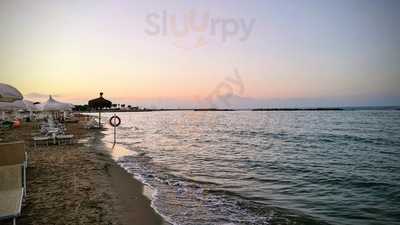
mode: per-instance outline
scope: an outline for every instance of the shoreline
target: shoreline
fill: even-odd
[[[110,164],[106,171],[109,176],[110,183],[113,189],[118,194],[116,195],[124,197],[117,198],[117,203],[120,207],[117,213],[121,215],[121,220],[122,224],[155,225],[171,225],[157,211],[157,210],[153,208],[151,203],[152,199],[152,196],[146,194],[145,192],[146,185],[136,178],[124,168],[113,158],[113,153],[117,150],[130,151],[119,145],[110,146],[101,139],[106,135],[100,133],[100,130],[96,130],[94,136],[96,139],[89,142],[93,142],[88,144],[97,149],[106,154],[110,161]],[[138,204],[137,202],[141,202],[143,204]]]
[[[44,224],[60,225],[64,224],[107,225],[164,225],[168,224],[151,206],[151,201],[143,193],[144,185],[130,174],[113,160],[105,144],[101,139],[104,135],[98,130],[85,130],[81,123],[73,124],[67,124],[67,132],[75,135],[77,143],[71,145],[42,147],[34,150],[30,140],[35,123],[24,123],[21,128],[9,130],[1,136],[4,142],[24,139],[29,157],[27,173],[27,196],[22,207],[22,213],[17,219],[17,225]],[[10,220],[0,221],[0,225],[10,224]]]

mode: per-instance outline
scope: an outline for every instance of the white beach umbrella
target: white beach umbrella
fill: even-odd
[[[34,112],[38,112],[39,110],[35,104],[34,103],[34,102],[27,100],[18,100],[20,101],[16,101],[13,103],[21,102],[24,106],[23,112],[24,111],[30,112],[29,113],[29,118],[32,119],[33,117]]]
[[[18,111],[19,110],[24,110],[25,108],[25,103],[24,105],[23,101],[19,100],[20,101],[8,102],[0,102],[0,106],[1,118],[3,121],[5,118],[6,112],[14,112],[14,113]]]
[[[0,111],[13,111],[22,110],[34,112],[32,111],[38,111],[38,109],[34,103],[28,100],[16,100],[18,101],[10,102],[0,102]]]
[[[22,94],[15,88],[9,85],[2,83],[0,83],[0,102],[13,102],[17,100],[22,100],[23,98]]]
[[[26,107],[23,101],[21,100],[17,101],[11,102],[0,102],[0,111],[10,111],[25,110]]]
[[[22,100],[23,103],[25,107],[24,111],[25,110],[30,112],[34,112],[39,111],[38,107],[34,104],[34,102],[27,100]]]

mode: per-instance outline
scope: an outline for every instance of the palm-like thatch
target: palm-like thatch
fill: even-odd
[[[99,128],[101,128],[101,109],[106,108],[111,108],[112,106],[112,102],[103,98],[103,94],[101,91],[99,98],[93,99],[88,102],[89,107],[93,109],[99,110],[99,120],[98,118],[99,124]]]
[[[103,98],[103,94],[101,91],[99,98],[93,99],[88,102],[89,107],[93,109],[97,109],[110,108],[112,107],[112,102]]]

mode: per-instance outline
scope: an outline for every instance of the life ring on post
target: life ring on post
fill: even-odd
[[[109,119],[109,121],[110,125],[114,127],[118,127],[121,123],[121,119],[116,115],[115,115],[113,116]]]

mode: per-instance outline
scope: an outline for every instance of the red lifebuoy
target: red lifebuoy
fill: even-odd
[[[117,116],[115,115],[111,117],[109,121],[110,125],[114,127],[118,127],[121,123],[121,119]]]

